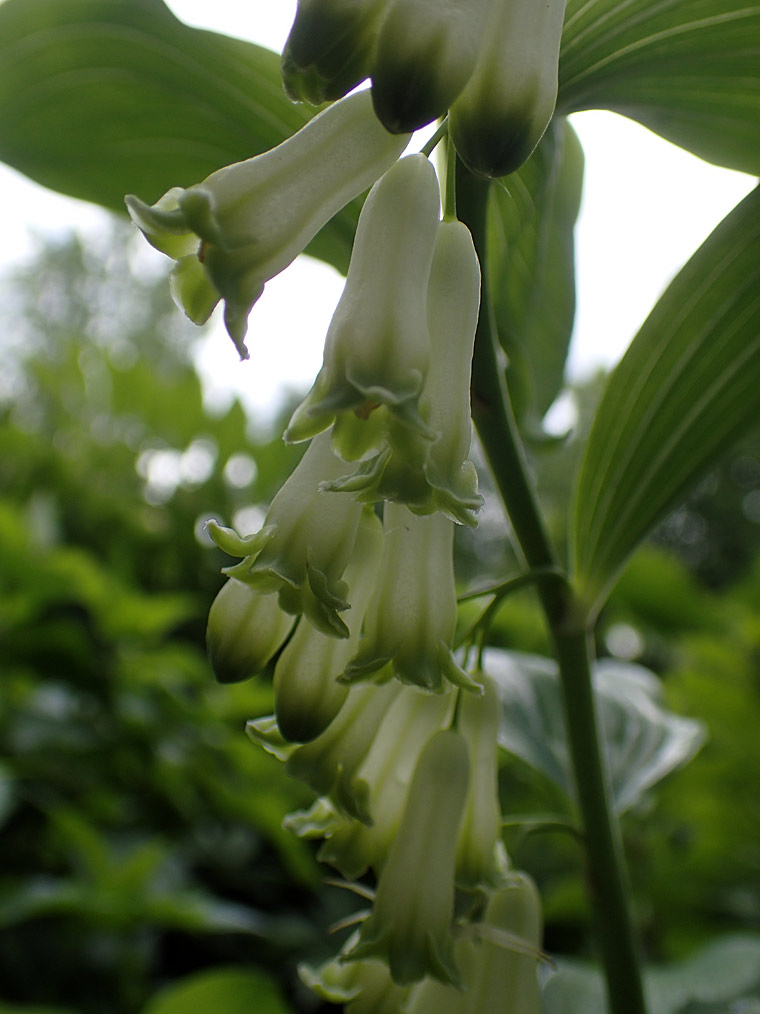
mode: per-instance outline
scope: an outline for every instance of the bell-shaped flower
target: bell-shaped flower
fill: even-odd
[[[405,1009],[405,1014],[492,1014],[495,1010],[502,1014],[540,1014],[541,1006],[537,967],[542,956],[540,949],[542,929],[540,899],[533,881],[526,874],[516,873],[511,876],[510,882],[492,895],[488,903],[483,922],[470,926],[470,933],[457,941],[456,956],[461,968],[466,989],[461,992],[428,979],[414,989]]]
[[[482,47],[474,71],[449,113],[449,132],[461,159],[471,171],[493,177],[503,176],[516,170],[531,154],[544,132],[553,114],[557,98],[559,50],[565,10],[565,0],[494,0]]]
[[[284,642],[293,624],[293,617],[281,611],[275,595],[262,593],[230,577],[216,596],[209,613],[206,635],[207,650],[216,678],[223,683],[232,683],[248,679],[262,671]]]
[[[391,673],[403,683],[416,685],[433,692],[441,692],[446,686],[446,681],[470,690],[480,688],[453,659],[452,645],[457,613],[452,554],[454,527],[450,520],[439,514],[416,516],[400,505],[389,503],[384,508],[385,544],[377,587],[366,612],[364,633],[356,656],[346,668],[340,681],[352,683],[371,677],[385,679]]]
[[[473,71],[483,40],[490,0],[399,0],[392,0],[381,27],[373,60],[372,91],[376,113],[387,129],[395,133],[414,130],[444,114],[463,88]]]
[[[345,572],[345,579],[351,591],[351,608],[344,614],[349,636],[344,639],[335,638],[302,621],[278,659],[274,671],[275,712],[279,729],[287,741],[307,742],[323,732],[339,711],[348,693],[348,687],[336,681],[357,648],[364,614],[376,577],[383,542],[382,527],[375,513],[366,507],[359,525],[353,554]]]
[[[471,889],[500,883],[506,875],[508,864],[501,836],[502,817],[499,799],[498,774],[498,733],[500,717],[500,704],[498,692],[493,682],[483,675],[484,694],[464,694],[459,703],[457,727],[467,743],[471,763],[472,775],[464,816],[457,845],[456,864],[457,883],[462,887]]]
[[[405,1002],[409,994],[409,988],[397,985],[391,977],[387,965],[379,960],[354,961],[349,964],[342,962],[340,956],[315,969],[305,965],[299,966],[298,972],[303,982],[322,998],[333,1003],[345,1004],[345,1014],[397,1014],[404,1009]],[[348,941],[342,953],[347,953],[359,937],[356,933]]]
[[[296,468],[272,501],[262,531],[242,539],[233,531],[209,521],[208,530],[217,545],[230,555],[243,557],[242,562],[225,570],[227,574],[264,593],[277,592],[281,609],[292,614],[303,613],[315,627],[332,636],[347,637],[350,632],[339,614],[349,608],[348,587],[342,577],[353,551],[362,506],[336,494],[320,492],[319,485],[322,480],[338,474],[345,465],[333,454],[328,434],[319,436],[311,444]]]
[[[412,781],[398,832],[390,848],[387,861],[380,876],[372,911],[362,926],[358,942],[343,958],[348,961],[378,958],[387,961],[394,982],[406,986],[428,976],[459,986],[461,981],[455,959],[452,926],[454,911],[454,870],[457,837],[466,800],[469,778],[469,761],[466,741],[454,730],[435,732],[422,751]]]
[[[391,844],[398,830],[410,786],[422,749],[434,733],[449,725],[456,697],[453,693],[430,696],[413,687],[404,687],[390,706],[377,730],[370,748],[357,772],[356,781],[366,787],[366,808],[371,820],[365,823],[347,819],[327,829],[324,834],[325,840],[318,854],[319,860],[336,867],[346,879],[354,879],[364,874],[370,866],[379,875],[385,864]]]
[[[316,104],[340,98],[370,74],[370,60],[382,14],[389,0],[299,0],[295,18],[282,54],[282,75],[286,92],[293,101],[305,101]]]
[[[428,289],[428,324],[431,342],[431,362],[423,390],[423,401],[427,408],[427,423],[436,433],[422,467],[413,467],[388,446],[363,463],[354,473],[323,484],[325,489],[355,493],[357,499],[366,502],[389,500],[403,503],[415,513],[424,514],[439,510],[457,522],[472,525],[476,524],[475,512],[484,504],[478,490],[477,472],[468,457],[472,433],[470,406],[470,380],[472,355],[480,301],[480,272],[476,252],[468,229],[461,222],[445,221],[439,224]]]
[[[421,154],[401,158],[371,189],[360,216],[345,288],[327,332],[323,365],[309,394],[292,417],[284,438],[298,442],[328,428],[334,420],[333,441],[340,454],[350,461],[361,457],[371,450],[390,442],[407,461],[420,465],[427,456],[428,445],[435,435],[419,414],[419,401],[430,357],[426,307],[426,294],[438,223],[439,193],[436,174],[430,162]]]
[[[200,184],[171,190],[152,207],[131,195],[125,198],[129,214],[151,244],[178,261],[172,277],[173,296],[194,322],[205,323],[219,299],[225,300],[225,324],[242,358],[248,357],[244,342],[250,310],[261,294],[267,281],[285,269],[338,210],[376,181],[399,157],[409,138],[390,136],[376,120],[368,93],[357,93],[327,108],[291,137],[270,151],[216,171]]]

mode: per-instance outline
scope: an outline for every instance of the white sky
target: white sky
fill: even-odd
[[[573,116],[587,159],[583,205],[577,229],[578,311],[570,365],[571,376],[581,377],[600,365],[610,366],[617,361],[667,282],[721,219],[756,183],[752,178],[708,165],[625,119],[602,111]],[[255,413],[263,418],[285,385],[308,387],[321,363],[322,341],[342,284],[337,272],[308,258],[302,258],[269,284],[250,317],[249,338],[251,360],[241,365],[219,322],[212,322],[199,354],[199,364],[212,399],[235,389]],[[32,253],[34,233],[59,232],[73,227],[96,228],[104,212],[90,204],[52,194],[0,165],[0,190],[5,232],[0,265]],[[168,4],[183,21],[282,49],[296,8],[296,0],[213,0],[168,0]]]

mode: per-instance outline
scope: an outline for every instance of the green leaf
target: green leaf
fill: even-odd
[[[160,0],[6,0],[0,6],[0,158],[46,187],[123,212],[123,194],[133,192],[151,204],[172,186],[189,186],[223,165],[248,158],[281,142],[302,126],[310,113],[288,101],[281,86],[278,56],[256,45],[183,25]],[[358,209],[356,204],[341,212],[314,242],[310,252],[346,270]]]
[[[626,559],[663,516],[674,507],[744,431],[757,422],[760,384],[760,189],[756,189],[721,223],[668,287],[609,380],[590,433],[580,470],[574,510],[575,563],[580,591],[592,613],[600,607]]]
[[[601,107],[629,116],[671,141],[709,161],[757,175],[760,170],[760,5],[754,0],[608,0],[568,0],[561,52],[558,112],[565,113]]]
[[[528,427],[538,431],[540,421],[561,389],[575,311],[575,286],[573,228],[579,210],[583,177],[583,153],[573,129],[565,120],[555,119],[533,155],[521,169],[504,180],[502,187],[493,187],[489,215],[489,257],[490,279],[498,332],[510,364],[509,381],[516,412]]]
[[[643,971],[649,1014],[727,1014],[731,1011],[753,1014],[758,1008],[758,990],[760,986],[760,938],[756,936],[736,935],[715,940],[685,961],[665,966],[650,966]],[[548,978],[542,996],[542,1014],[604,1014],[606,1009],[603,981],[600,972],[592,966],[573,961],[558,961],[558,971]]]
[[[595,665],[593,674],[614,807],[619,814],[635,805],[652,787],[695,754],[705,739],[701,723],[672,714],[662,707],[659,700],[659,680],[643,667],[610,660],[602,660]],[[499,744],[548,777],[571,799],[574,793],[557,667],[552,659],[493,649],[485,652],[485,671],[495,679],[501,697],[502,715],[499,733]]]
[[[194,1012],[212,1012],[216,1014],[266,1014],[288,1014],[288,1009],[273,982],[263,972],[232,967],[203,972],[191,976],[162,990],[149,1001],[141,1014],[190,1014]]]

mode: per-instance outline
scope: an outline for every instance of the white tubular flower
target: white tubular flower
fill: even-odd
[[[393,0],[382,23],[373,60],[372,91],[376,113],[387,129],[394,133],[412,131],[442,115],[456,98],[472,74],[483,39],[490,0]]]
[[[261,672],[283,643],[293,624],[293,617],[284,613],[279,607],[276,596],[261,593],[234,579],[228,579],[214,600],[209,613],[206,635],[207,650],[216,678],[223,683],[232,683],[245,680]]]
[[[356,782],[366,787],[367,811],[371,818],[369,824],[346,819],[324,831],[325,840],[318,854],[318,859],[335,867],[348,879],[354,879],[364,874],[370,866],[379,875],[385,864],[391,844],[398,830],[411,781],[423,748],[434,733],[447,726],[451,718],[455,694],[442,694],[432,698],[413,687],[404,687],[390,706],[377,730],[372,744],[356,775]]]
[[[507,868],[506,854],[501,837],[502,818],[499,802],[498,779],[498,748],[497,741],[500,713],[499,696],[492,681],[483,676],[484,692],[481,696],[471,694],[463,695],[458,710],[458,728],[468,746],[472,769],[472,776],[463,820],[457,845],[456,868],[457,884],[468,889],[497,884],[504,878]]]
[[[399,829],[380,877],[372,911],[361,929],[358,943],[344,956],[344,960],[379,958],[387,961],[393,980],[400,985],[408,985],[427,976],[459,986],[461,980],[454,956],[452,929],[454,902],[454,870],[456,841],[466,799],[469,777],[468,751],[463,738],[452,729],[434,734],[422,750],[412,781]]]
[[[336,681],[357,648],[364,613],[375,582],[383,541],[381,524],[375,513],[365,507],[358,531],[352,557],[345,571],[346,582],[351,590],[351,607],[345,615],[349,638],[339,639],[321,632],[308,623],[301,622],[277,661],[274,672],[275,711],[279,728],[286,740],[297,742],[307,742],[323,732],[339,711],[348,693],[348,688]]]
[[[246,161],[222,168],[189,189],[173,188],[152,207],[131,195],[126,198],[127,210],[150,244],[178,261],[171,280],[175,299],[195,323],[205,323],[220,298],[225,301],[225,325],[243,359],[248,355],[244,342],[250,310],[261,294],[267,281],[286,268],[336,212],[378,179],[402,153],[409,137],[391,137],[377,121],[368,93],[357,93],[324,110],[294,135],[275,148]]]
[[[282,73],[286,92],[293,101],[305,101],[315,104],[338,99],[369,75],[370,60],[382,14],[389,0],[299,0],[296,15],[282,54]]]
[[[450,111],[449,128],[451,137],[463,162],[474,172],[493,177],[503,176],[516,170],[530,155],[542,136],[553,114],[557,98],[559,52],[566,0],[494,0],[485,41],[472,76]]]
[[[498,1014],[540,1014],[541,1006],[537,972],[542,934],[540,899],[533,881],[525,873],[515,873],[508,884],[492,895],[486,910],[484,921],[471,927],[475,940],[464,937],[457,942],[456,954],[467,989],[463,992],[428,979],[414,989],[404,1014]]]
[[[421,154],[400,159],[372,188],[361,213],[345,288],[329,327],[325,345],[324,362],[311,391],[295,413],[285,434],[286,441],[300,441],[324,430],[335,420],[333,441],[343,458],[353,460],[388,441],[411,463],[423,463],[434,434],[420,416],[418,404],[430,357],[426,309],[426,293],[438,223],[439,193],[436,174],[430,162]]]
[[[384,516],[385,544],[377,588],[367,610],[364,633],[356,656],[346,668],[341,681],[351,683],[363,680],[377,673],[375,678],[386,679],[391,673],[403,683],[419,686],[429,691],[440,692],[446,688],[446,681],[466,689],[475,690],[480,688],[454,660],[451,648],[457,613],[452,554],[454,525],[439,513],[418,518],[401,505],[386,504]]]
[[[366,461],[352,474],[324,484],[323,488],[336,491],[352,492],[363,502],[385,500],[404,503],[413,513],[426,514],[439,510],[457,523],[476,525],[475,513],[484,503],[479,493],[477,472],[468,457],[472,433],[470,406],[471,362],[480,301],[480,271],[477,257],[469,231],[461,222],[439,223],[428,289],[427,311],[431,346],[431,363],[423,390],[423,402],[428,408],[427,423],[437,433],[422,467],[411,466],[400,456],[387,447]]]
[[[393,982],[386,964],[378,960],[355,961],[349,964],[343,963],[340,956],[315,969],[302,964],[297,971],[303,982],[322,998],[334,1003],[345,1004],[345,1014],[398,1014],[402,1010],[409,993],[408,987],[402,987]],[[343,953],[349,950],[359,937],[356,933],[344,946]]]
[[[299,464],[273,500],[261,531],[244,539],[210,521],[208,527],[209,535],[229,555],[245,557],[241,563],[225,569],[225,573],[264,593],[277,592],[281,610],[293,614],[303,613],[316,628],[332,636],[347,637],[350,631],[338,613],[349,608],[348,587],[342,577],[353,551],[362,506],[336,494],[319,492],[319,484],[324,478],[337,475],[344,465],[332,452],[329,435],[322,435],[311,443]]]

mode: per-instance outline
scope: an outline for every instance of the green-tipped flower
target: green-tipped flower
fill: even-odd
[[[385,963],[378,960],[355,961],[348,964],[341,961],[340,956],[315,969],[302,964],[298,970],[302,981],[321,997],[331,1002],[345,1004],[345,1014],[399,1014],[409,994],[409,988],[398,986],[392,979]],[[343,950],[347,952],[355,943],[358,938],[357,934],[350,938]]]
[[[226,569],[225,573],[264,593],[277,592],[281,609],[292,614],[304,613],[314,626],[331,636],[348,637],[349,631],[339,613],[349,608],[348,587],[341,578],[353,552],[362,506],[336,494],[319,492],[319,484],[324,478],[337,475],[345,465],[332,453],[329,435],[322,435],[310,445],[299,464],[273,500],[261,531],[244,539],[212,522],[207,526],[211,537],[227,554],[244,557],[241,563]]]
[[[462,887],[471,888],[497,884],[503,880],[508,864],[501,836],[502,817],[499,802],[498,773],[498,745],[497,740],[500,716],[499,696],[494,684],[487,677],[483,677],[484,695],[467,694],[461,698],[458,714],[458,728],[467,744],[471,763],[472,775],[464,816],[457,845],[456,866],[457,883]]]
[[[411,784],[401,823],[380,878],[372,912],[362,927],[358,943],[344,956],[345,960],[379,958],[387,961],[394,981],[401,985],[408,985],[428,975],[444,982],[460,985],[461,980],[454,956],[452,929],[454,902],[454,868],[457,837],[466,799],[469,777],[469,762],[466,744],[457,732],[449,730],[436,733],[422,751]]]
[[[152,245],[178,261],[171,279],[175,299],[195,323],[205,323],[219,299],[225,300],[225,324],[242,358],[248,357],[244,342],[249,312],[262,293],[265,283],[289,265],[330,218],[371,184],[398,158],[409,139],[392,137],[377,123],[368,93],[357,93],[326,109],[276,148],[243,162],[222,168],[189,189],[173,188],[151,208],[132,195],[125,198],[130,215]]]
[[[372,90],[375,109],[379,118],[389,131],[396,133],[415,130],[444,113],[462,90],[473,71],[482,43],[490,0],[393,0],[382,24],[373,61]]]
[[[474,71],[463,91],[450,109],[449,130],[460,157],[473,172],[495,177],[513,172],[529,157],[541,138],[553,114],[557,98],[559,50],[566,0],[494,0],[483,46]]]
[[[366,461],[351,474],[325,484],[323,488],[354,493],[360,501],[390,500],[403,503],[415,513],[426,514],[439,510],[457,522],[474,526],[475,514],[484,501],[479,494],[477,472],[468,457],[471,442],[470,385],[471,361],[480,300],[480,272],[477,257],[469,231],[462,223],[445,221],[439,224],[428,289],[428,323],[431,341],[431,361],[423,391],[423,400],[428,409],[427,423],[437,433],[422,466],[412,465],[388,446]]]
[[[373,512],[365,508],[359,527],[352,557],[344,575],[351,592],[351,608],[344,614],[349,631],[348,639],[339,639],[321,632],[308,623],[302,622],[278,659],[274,672],[275,712],[280,731],[287,740],[301,742],[312,740],[324,730],[338,713],[348,693],[348,688],[336,681],[357,648],[364,613],[375,581],[383,540],[381,523]]]
[[[224,683],[233,683],[245,680],[261,672],[283,643],[293,624],[293,617],[282,612],[274,595],[263,594],[234,579],[229,579],[216,596],[209,613],[206,637],[208,654],[217,679]]]
[[[498,1014],[540,1014],[541,1006],[537,971],[541,940],[541,918],[540,899],[533,881],[525,874],[515,873],[508,884],[492,895],[486,910],[484,921],[471,927],[475,940],[464,937],[457,944],[456,953],[467,989],[461,992],[428,979],[414,989],[405,1010],[406,1014]]]
[[[282,54],[282,73],[286,92],[293,101],[305,101],[315,104],[338,99],[369,75],[371,57],[380,20],[389,0],[299,0],[296,15]]]
[[[323,365],[313,387],[293,417],[284,437],[298,442],[324,430],[335,420],[333,439],[338,451],[349,460],[361,457],[369,450],[390,442],[408,462],[422,464],[427,454],[428,444],[435,435],[419,415],[419,400],[430,357],[426,307],[426,293],[438,224],[439,192],[434,168],[423,155],[412,155],[397,162],[372,188],[361,213],[345,288],[328,330]]]
[[[346,682],[361,681],[375,674],[384,680],[392,673],[403,683],[416,685],[433,692],[441,692],[449,682],[470,690],[479,688],[454,660],[451,648],[456,622],[456,596],[452,557],[454,526],[450,520],[439,514],[417,517],[400,505],[386,503],[384,516],[385,544],[378,585],[367,610],[364,633],[356,656],[347,667],[341,679]]]

